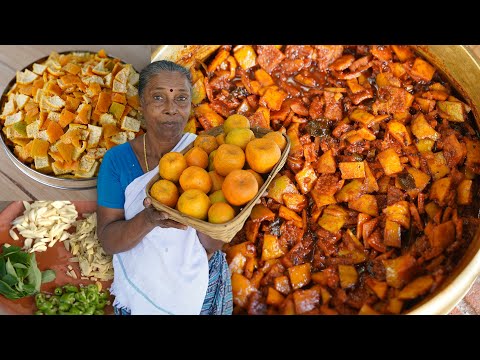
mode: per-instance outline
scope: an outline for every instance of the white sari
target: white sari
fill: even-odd
[[[132,315],[137,314],[200,314],[205,297],[209,280],[209,272],[208,259],[205,251],[199,240],[195,229],[189,227],[185,230],[155,227],[132,249],[112,256],[115,275],[111,290],[115,297],[114,306],[130,309]],[[125,194],[125,201],[124,208],[126,221],[130,219],[144,209],[143,201],[146,196],[145,188],[148,183],[158,172],[158,166],[137,178],[126,187]],[[196,134],[186,133],[172,151],[180,151],[195,139]]]

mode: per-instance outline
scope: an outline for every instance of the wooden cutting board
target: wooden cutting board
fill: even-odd
[[[73,257],[70,252],[66,250],[62,243],[58,242],[52,247],[43,252],[36,252],[36,258],[39,269],[43,271],[50,268],[56,272],[56,280],[41,285],[41,291],[46,292],[52,292],[58,286],[62,286],[69,283],[77,286],[81,284],[87,285],[96,283],[93,281],[80,279],[80,270],[78,263],[73,263],[68,260]],[[0,246],[5,243],[17,246],[23,246],[23,240],[14,241],[9,235],[9,230],[11,227],[11,222],[17,217],[23,214],[24,208],[22,201],[18,201],[9,203],[0,201],[0,205],[5,207],[0,213]],[[26,315],[33,314],[36,309],[35,302],[33,297],[26,297],[21,299],[13,300],[8,299],[0,294],[0,314],[19,314]],[[92,201],[75,201],[74,204],[79,215],[77,219],[83,219],[82,214],[86,213],[90,213],[96,210],[96,202]],[[70,264],[79,277],[79,279],[74,279],[66,275],[68,268]],[[102,289],[110,288],[112,281],[102,281]],[[107,305],[105,309],[105,314],[113,314],[113,307]],[[111,301],[114,301],[112,296]]]

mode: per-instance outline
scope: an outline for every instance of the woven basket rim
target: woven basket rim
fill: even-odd
[[[235,229],[240,225],[240,228],[250,215],[253,208],[265,192],[273,179],[284,166],[290,150],[290,140],[286,133],[282,133],[286,141],[286,145],[284,149],[281,153],[281,157],[270,173],[268,173],[268,177],[264,180],[264,184],[260,188],[256,196],[241,208],[241,210],[233,219],[221,224],[214,224],[207,221],[198,219],[181,213],[177,210],[162,204],[150,195],[150,189],[153,184],[162,177],[158,173],[149,181],[145,189],[146,195],[152,202],[152,204],[157,210],[164,211],[171,215],[171,219],[192,227],[203,232],[215,238],[215,234]],[[274,130],[258,127],[251,128],[257,138],[260,137]],[[223,132],[223,125],[221,125],[203,132],[202,134],[217,135]],[[193,146],[193,142],[183,149],[180,153],[184,154]],[[230,239],[226,240],[222,239],[218,239],[228,243],[235,234],[233,234]]]

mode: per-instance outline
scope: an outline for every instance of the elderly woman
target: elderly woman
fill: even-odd
[[[98,177],[97,233],[105,252],[113,254],[114,278],[111,290],[115,297],[114,308],[116,314],[231,314],[233,309],[230,274],[224,253],[220,249],[223,243],[169,218],[167,213],[155,210],[145,195],[146,184],[158,173],[158,164],[162,155],[171,151],[180,151],[193,141],[197,135],[182,132],[190,115],[192,90],[190,71],[170,61],[158,61],[150,64],[141,71],[138,90],[143,114],[146,122],[147,132],[131,141],[109,149],[103,158]]]

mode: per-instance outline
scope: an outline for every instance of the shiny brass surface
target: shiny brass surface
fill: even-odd
[[[480,128],[480,61],[468,46],[456,45],[414,45],[413,48],[422,56],[439,70],[464,99],[471,108],[478,127]],[[464,256],[454,271],[444,282],[440,288],[421,302],[407,314],[448,314],[467,293],[480,273],[480,232],[478,228],[476,234]],[[177,62],[188,67],[192,65],[195,60],[203,61],[217,49],[219,45],[161,45],[152,54],[152,61],[167,59]]]

